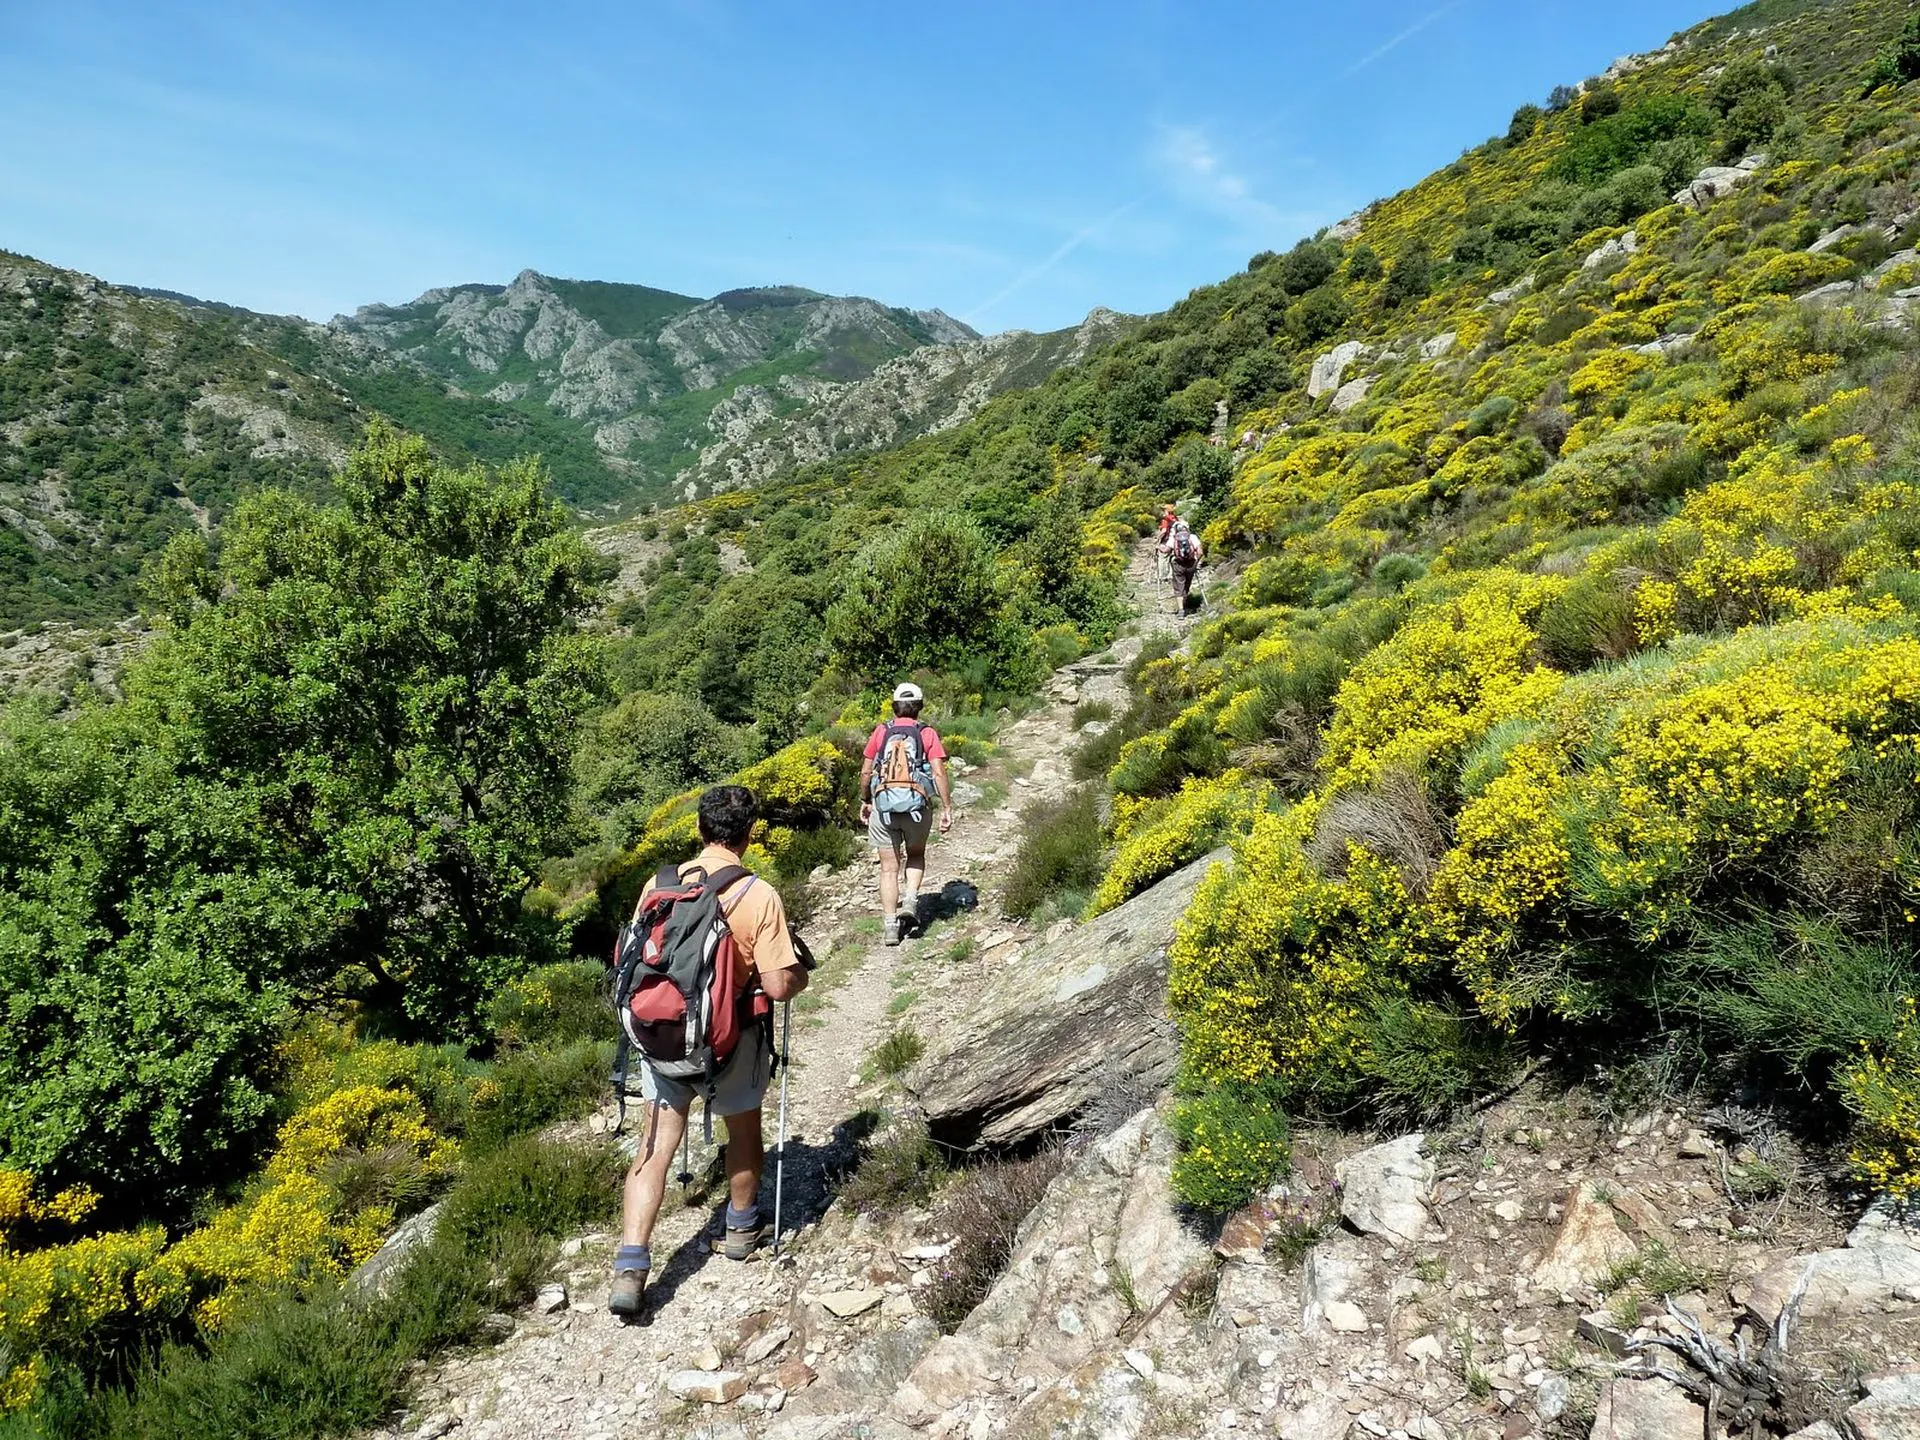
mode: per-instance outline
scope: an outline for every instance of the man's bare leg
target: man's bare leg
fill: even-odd
[[[624,1245],[647,1245],[664,1198],[667,1174],[686,1127],[687,1113],[649,1102],[646,1136],[627,1174],[623,1192],[623,1219],[621,1240]]]
[[[747,1212],[755,1206],[764,1167],[764,1150],[761,1108],[724,1118],[728,1137],[725,1154],[731,1206],[735,1212]]]

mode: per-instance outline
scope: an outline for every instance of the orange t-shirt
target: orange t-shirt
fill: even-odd
[[[794,949],[783,902],[774,886],[756,875],[736,881],[720,898],[734,940],[737,959],[742,967],[738,977],[743,989],[751,982],[755,970],[765,974],[799,966],[800,962]],[[696,867],[710,875],[741,862],[740,857],[719,845],[708,845],[692,860],[677,867],[683,878]],[[656,887],[651,877],[641,891],[642,899]]]

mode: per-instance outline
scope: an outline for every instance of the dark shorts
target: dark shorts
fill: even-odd
[[[1183,601],[1187,598],[1197,573],[1198,565],[1189,565],[1185,566],[1175,563],[1170,571],[1174,594]]]

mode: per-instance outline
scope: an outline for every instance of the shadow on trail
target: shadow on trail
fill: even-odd
[[[823,1142],[814,1144],[790,1127],[786,1144],[785,1175],[781,1209],[781,1245],[790,1244],[798,1230],[823,1218],[839,1188],[858,1162],[861,1145],[881,1121],[874,1111],[864,1111],[837,1124]],[[706,1224],[655,1267],[647,1287],[643,1312],[634,1324],[649,1325],[690,1278],[709,1264],[730,1265],[714,1248],[724,1231],[725,1190],[709,1208]],[[759,1198],[762,1214],[771,1224],[774,1204],[774,1173],[773,1136],[768,1135],[769,1152]],[[764,1248],[753,1263],[765,1263],[770,1253]]]
[[[949,880],[936,894],[920,894],[915,919],[915,932],[920,933],[935,923],[955,918],[977,908],[980,896],[976,886],[966,880]]]

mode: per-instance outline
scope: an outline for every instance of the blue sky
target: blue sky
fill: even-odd
[[[709,295],[737,285],[791,283],[949,311],[985,330],[1070,325],[1094,305],[1149,312],[1418,178],[1504,126],[1513,108],[1706,17],[1698,0],[1365,0],[1359,4],[1176,4],[1161,0],[1038,0],[944,5],[643,0],[632,3],[172,3],[168,0],[0,0],[0,246],[109,278],[315,318],[465,280],[507,281],[521,268]]]

